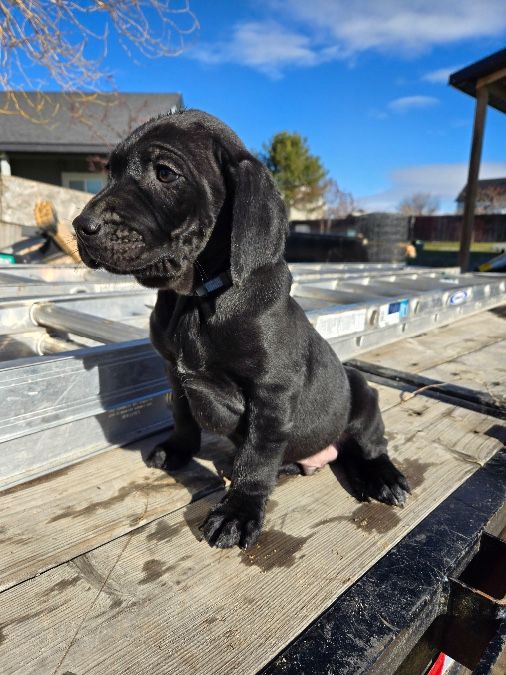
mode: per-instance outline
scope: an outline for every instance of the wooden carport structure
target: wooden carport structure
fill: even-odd
[[[506,114],[506,49],[503,49],[450,75],[449,84],[476,98],[476,102],[471,150],[469,164],[461,238],[459,262],[462,272],[467,271],[469,266],[469,255],[472,237],[475,211],[476,198],[487,106],[489,105]]]

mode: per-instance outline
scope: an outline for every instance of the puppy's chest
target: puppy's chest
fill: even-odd
[[[218,364],[213,363],[196,349],[186,348],[179,352],[176,364],[177,373],[189,403],[194,418],[201,428],[223,435],[228,435],[236,429],[245,407],[243,394],[233,375],[228,372]]]
[[[202,391],[207,390],[211,392],[217,388],[222,389],[226,383],[231,387],[235,388],[234,377],[226,368],[220,359],[217,360],[215,354],[207,349],[203,344],[189,342],[178,347],[176,359],[176,367],[177,373],[183,386],[189,395],[191,395],[191,391],[196,390]]]
[[[167,327],[161,330],[155,321],[152,327],[152,338],[159,351],[168,359],[176,371],[178,380],[189,402],[194,418],[202,428],[225,435],[229,434],[235,429],[244,410],[244,398],[238,378],[232,365],[234,360],[231,356],[231,343],[211,328],[202,324],[196,314],[188,313],[181,317],[175,328]]]
[[[176,352],[176,366],[177,372],[183,382],[189,378],[194,379],[205,378],[213,373],[210,367],[210,360],[209,355],[205,349],[197,343],[188,342],[185,344],[178,344]]]

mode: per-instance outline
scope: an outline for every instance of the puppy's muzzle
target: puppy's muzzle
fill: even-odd
[[[82,214],[75,218],[73,222],[77,237],[79,250],[84,263],[93,268],[104,266],[111,271],[122,273],[128,273],[138,266],[139,259],[145,250],[145,242],[140,232],[121,223],[121,219],[117,216],[104,221],[101,213],[98,217],[93,212]]]

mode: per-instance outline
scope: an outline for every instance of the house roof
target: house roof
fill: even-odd
[[[478,192],[477,193],[477,201],[480,201],[480,198],[487,198],[487,192],[494,190],[498,195],[506,197],[506,177],[503,178],[478,180],[477,185]],[[465,199],[467,184],[459,194],[456,200],[458,202],[463,202]]]
[[[12,152],[77,153],[108,153],[126,135],[141,123],[155,116],[182,107],[182,97],[180,93],[157,94],[136,93],[132,94],[98,94],[38,92],[0,92],[0,122],[0,151]]]
[[[481,79],[504,70],[505,72],[503,76],[489,85],[489,105],[505,113],[506,111],[506,49],[503,49],[450,75],[449,80],[449,84],[474,97],[476,97],[477,82]]]

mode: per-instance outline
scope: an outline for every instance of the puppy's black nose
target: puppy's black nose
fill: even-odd
[[[100,223],[93,219],[88,216],[81,214],[75,218],[73,222],[73,226],[75,230],[89,236],[96,234],[100,229]]]

